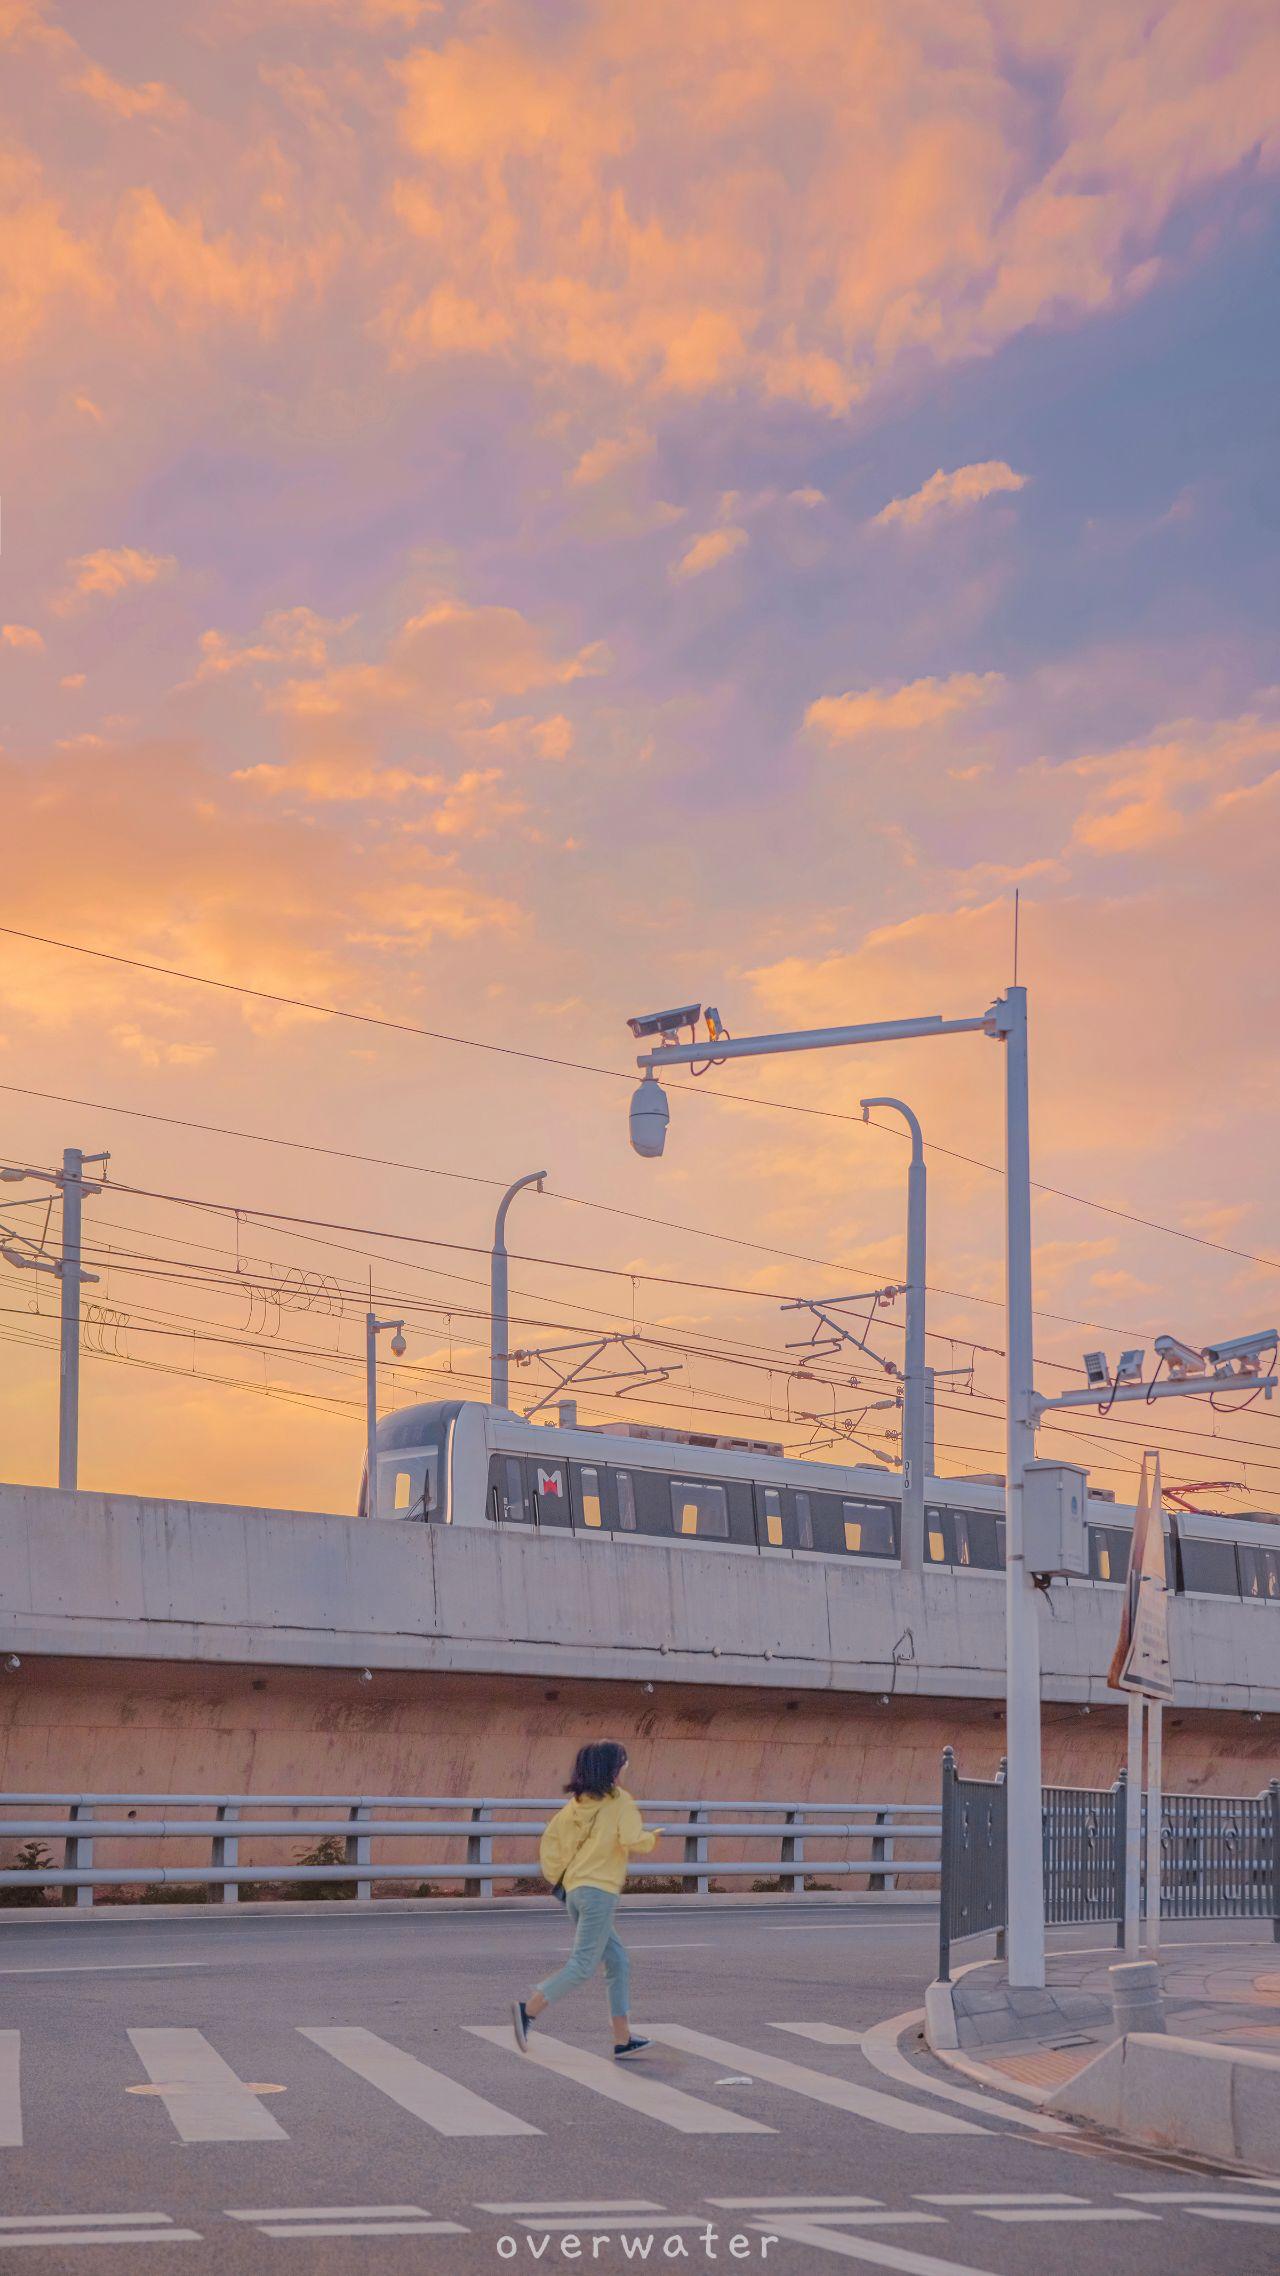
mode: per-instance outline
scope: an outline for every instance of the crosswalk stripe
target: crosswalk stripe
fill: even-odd
[[[1159,2190],[1119,2191],[1119,2195],[1134,2202],[1182,2206],[1205,2205],[1227,2207],[1245,2206],[1280,2211],[1280,2184],[1264,2182],[1250,2182],[1248,2186],[1261,2190],[1261,2197],[1250,2197],[1220,2190]]]
[[[505,2137],[540,2134],[541,2129],[492,2103],[363,2027],[299,2027],[301,2034],[436,2132],[449,2137]]]
[[[286,2132],[198,2029],[175,2027],[130,2028],[127,2034],[182,2140],[189,2142],[287,2140]]]
[[[611,2215],[631,2215],[663,2212],[666,2208],[654,2201],[599,2201],[594,2204],[561,2201],[547,2202],[511,2201],[478,2203],[477,2209],[498,2215],[537,2216],[571,2214],[585,2221],[596,2214]]]
[[[978,2217],[997,2222],[1012,2223],[1125,2222],[1158,2220],[1159,2216],[1128,2207],[975,2206],[970,2208]]]
[[[21,2147],[23,2139],[20,2081],[20,2032],[16,2029],[1,2029],[0,2034],[0,2147]]]
[[[527,2055],[517,2055],[516,2060],[529,2061],[686,2134],[772,2133],[776,2130],[730,2109],[715,2106],[656,2079],[547,2036],[539,2030],[531,2036]],[[516,2054],[509,2030],[499,2026],[466,2025],[469,2033]]]
[[[56,2237],[47,2230],[6,2232],[2,2249],[42,2246],[48,2249],[56,2244],[57,2249],[83,2245],[116,2245],[153,2242],[170,2243],[201,2240],[201,2233],[187,2228],[151,2226],[137,2229],[123,2228],[57,2231]]]
[[[757,2220],[749,2225],[788,2241],[795,2241],[836,2256],[859,2260],[897,2272],[895,2276],[993,2276],[993,2272],[923,2254],[867,2235],[853,2236],[802,2217],[783,2214],[771,2221]]]
[[[1084,2206],[1088,2201],[1072,2193],[1052,2191],[1027,2192],[1002,2191],[914,2192],[919,2202],[969,2210],[995,2206]]]
[[[171,2216],[164,2212],[113,2212],[95,2215],[83,2212],[50,2214],[40,2213],[0,2216],[0,2230],[45,2228],[56,2231],[65,2228],[87,2229],[122,2225],[135,2226],[145,2223],[166,2227],[171,2224]]]
[[[382,2221],[333,2220],[261,2225],[261,2234],[274,2239],[299,2239],[313,2237],[362,2237],[461,2234],[469,2233],[462,2225],[447,2220],[422,2220]]]
[[[767,2082],[907,2134],[976,2134],[985,2131],[972,2123],[924,2105],[917,2105],[771,2054],[759,2054],[741,2046],[678,2024],[651,2024],[648,2036],[688,2053],[738,2069]]]
[[[257,2223],[270,2220],[279,2221],[329,2219],[428,2218],[427,2210],[419,2206],[393,2204],[377,2206],[355,2205],[323,2206],[263,2207],[247,2209],[225,2209],[225,2217],[239,2221]]]
[[[1231,2209],[1198,2205],[1185,2208],[1192,2216],[1218,2221],[1241,2222],[1252,2225],[1265,2225],[1280,2227],[1280,2209],[1269,2210],[1264,2207],[1240,2208]]]
[[[804,2038],[815,2043],[834,2046],[861,2046],[863,2034],[859,2031],[835,2024],[820,2021],[816,2022],[774,2022],[770,2028]]]

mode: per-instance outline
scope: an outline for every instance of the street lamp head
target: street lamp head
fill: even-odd
[[[390,1350],[397,1358],[403,1357],[407,1350],[407,1343],[402,1330],[398,1329],[391,1339]]]
[[[629,1123],[631,1145],[638,1154],[646,1158],[657,1158],[663,1155],[669,1118],[669,1103],[662,1086],[648,1069],[631,1100]]]

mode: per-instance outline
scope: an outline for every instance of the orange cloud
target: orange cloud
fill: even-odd
[[[73,560],[70,565],[70,583],[52,604],[58,613],[63,613],[93,598],[113,599],[131,587],[148,586],[172,576],[178,566],[173,556],[159,556],[140,549],[126,546],[100,549]]]
[[[1003,676],[997,672],[955,674],[945,679],[926,677],[895,688],[851,691],[839,696],[819,698],[810,704],[805,714],[805,726],[832,745],[852,741],[869,733],[881,731],[900,732],[933,726],[958,713],[989,701],[1004,687]]]
[[[741,526],[727,525],[703,533],[694,539],[671,567],[669,574],[673,581],[682,581],[703,574],[749,543],[748,533]]]
[[[45,647],[44,639],[36,628],[16,623],[0,625],[0,642],[12,648],[40,651]]]
[[[915,492],[892,501],[873,517],[873,526],[900,526],[912,529],[939,510],[952,510],[976,503],[994,494],[1019,490],[1026,485],[1027,477],[1016,472],[1003,460],[972,463],[947,473],[940,468]]]
[[[423,263],[418,283],[406,273],[384,316],[393,351],[404,360],[435,351],[435,315],[445,289],[467,302],[469,340],[564,368],[588,367],[630,390],[701,392],[739,384],[841,413],[904,361],[986,354],[1030,322],[1079,316],[1146,289],[1162,268],[1161,229],[1178,202],[1247,162],[1274,169],[1276,63],[1263,10],[1225,14],[1206,0],[1176,0],[1152,21],[1136,0],[1122,0],[1094,25],[1056,4],[995,31],[989,9],[958,14],[942,0],[866,0],[856,13],[755,0],[748,15],[659,0],[633,11],[589,0],[551,32],[543,9],[517,4],[480,14],[403,62],[400,130],[408,164],[394,204]],[[1053,84],[1052,155],[1042,163],[1044,86]]]

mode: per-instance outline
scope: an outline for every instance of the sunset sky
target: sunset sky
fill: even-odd
[[[862,1412],[853,1390],[788,1384],[789,1297],[866,1289],[903,1273],[904,1143],[857,1118],[866,1091],[907,1098],[931,1142],[931,1358],[977,1369],[938,1414],[943,1469],[1001,1469],[1001,1056],[983,1037],[727,1067],[673,1098],[667,1158],[642,1164],[626,1146],[630,1012],[700,998],[735,1030],[984,1008],[1010,978],[1015,887],[1032,1038],[1037,1326],[1045,1389],[1088,1348],[1240,1332],[1276,1321],[1280,754],[1276,605],[1280,16],[1270,0],[449,0],[0,0],[0,389],[3,395],[0,720],[7,928],[609,1072],[589,1073],[271,1004],[0,934],[0,1159],[49,1167],[67,1144],[110,1149],[113,1191],[86,1205],[98,1285],[84,1368],[82,1484],[349,1509],[361,1460],[364,1308],[405,1310],[411,1351],[387,1399],[478,1388],[492,1206],[508,1179],[546,1165],[553,1196],[519,1201],[509,1231],[524,1346],[635,1324],[682,1372],[627,1403],[637,1415],[807,1440],[806,1412]],[[1234,1505],[1280,1509],[1276,1419],[1175,1404],[1041,1438],[1129,1496],[1143,1444],[1161,1444],[1167,1481],[1235,1481]],[[55,1283],[3,1268],[5,1477],[51,1483],[56,1453]],[[12,1184],[0,1223],[38,1248],[46,1208]]]

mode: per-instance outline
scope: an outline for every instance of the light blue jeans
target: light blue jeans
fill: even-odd
[[[612,2015],[622,2017],[629,2015],[630,1983],[629,1955],[612,1927],[619,1897],[613,1892],[583,1883],[567,1892],[565,1909],[575,1928],[575,1942],[569,1960],[556,1974],[536,1987],[550,2005],[587,1981],[603,1963]]]

